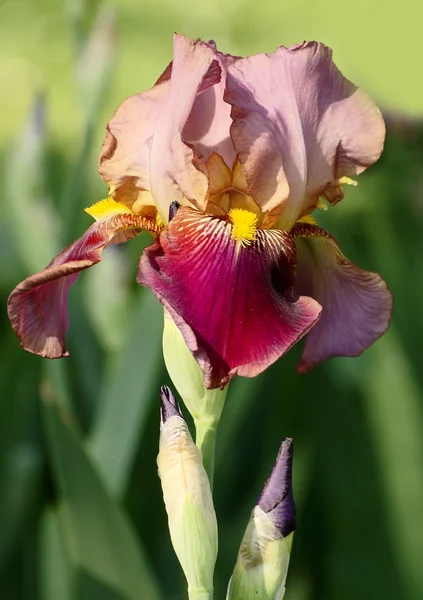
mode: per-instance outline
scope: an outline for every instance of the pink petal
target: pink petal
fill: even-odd
[[[154,202],[166,222],[170,203],[174,200],[180,200],[184,197],[194,202],[201,201],[207,190],[207,177],[193,165],[193,150],[182,141],[182,131],[191,111],[197,95],[202,94],[220,81],[221,69],[211,47],[199,41],[195,42],[177,34],[174,39],[174,59],[161,76],[155,86],[147,91],[128,98],[117,110],[109,122],[99,161],[99,173],[111,187],[111,194],[117,200],[131,206],[138,198],[142,204],[150,205]]]
[[[27,278],[16,287],[10,295],[8,301],[8,313],[13,329],[19,338],[24,349],[47,358],[58,358],[68,355],[65,345],[65,333],[68,327],[67,300],[69,289],[78,277],[79,272],[92,266],[100,261],[104,247],[115,241],[114,237],[127,232],[132,238],[136,230],[139,234],[143,227],[153,231],[155,226],[144,219],[131,214],[118,214],[96,222],[87,230],[83,236],[64,250],[42,271]]]
[[[242,163],[253,197],[263,210],[281,214],[280,227],[289,230],[301,214],[306,214],[316,205],[317,197],[329,189],[329,198],[340,199],[338,179],[343,176],[356,175],[375,162],[382,152],[385,130],[384,123],[379,111],[373,102],[342,75],[333,63],[331,50],[320,43],[310,42],[288,48],[281,47],[273,54],[259,54],[236,62],[228,71],[225,100],[231,104],[233,123],[231,133],[235,148]],[[339,191],[334,194],[333,186]]]
[[[202,204],[207,191],[208,183],[206,175],[193,164],[194,154],[192,149],[184,143],[181,136],[194,104],[197,95],[201,94],[220,81],[221,69],[212,48],[200,41],[195,42],[183,36],[176,35],[174,39],[174,55],[169,89],[162,111],[151,148],[150,166],[151,189],[158,210],[166,223],[170,202],[185,198],[195,204]]]
[[[158,298],[167,309],[180,329],[190,349],[204,373],[206,385],[210,388],[224,386],[234,374],[252,377],[260,373],[281,356],[312,327],[318,318],[321,307],[310,298],[294,296],[293,291],[295,276],[295,246],[289,235],[277,230],[257,231],[256,239],[250,246],[240,247],[231,236],[232,226],[224,220],[207,216],[187,207],[181,207],[174,218],[152,245],[144,251],[139,263],[138,282],[151,288]]]
[[[206,161],[214,152],[221,156],[230,169],[232,168],[236,155],[230,135],[230,127],[232,123],[231,114],[231,106],[223,101],[227,70],[229,66],[238,59],[229,55],[225,55],[215,51],[215,57],[221,67],[221,77],[220,82],[212,86],[197,96],[188,119],[183,130],[183,140],[193,148],[196,155],[203,157]]]
[[[307,336],[302,357],[297,369],[301,373],[305,373],[324,360],[337,356],[358,356],[382,335],[389,326],[393,303],[392,296],[385,282],[378,274],[361,269],[346,259],[335,240],[324,230],[314,225],[298,224],[291,230],[297,244],[297,272],[296,293],[310,296],[319,302],[323,308],[321,318]]]
[[[111,188],[111,193],[116,200],[131,206],[138,198],[141,191],[151,191],[150,174],[149,170],[151,145],[169,88],[169,84],[167,80],[144,92],[133,96],[124,101],[109,121],[99,160],[99,172],[101,176]]]

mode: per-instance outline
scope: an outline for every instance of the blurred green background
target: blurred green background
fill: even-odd
[[[382,273],[396,296],[390,332],[359,359],[334,359],[303,378],[293,370],[301,350],[298,346],[257,380],[238,379],[231,385],[218,439],[215,501],[220,527],[220,548],[216,573],[216,599],[223,598],[248,516],[271,469],[282,438],[295,437],[294,485],[298,511],[298,523],[285,600],[421,600],[423,596],[423,422],[421,343],[423,335],[423,235],[423,81],[421,74],[423,5],[418,0],[395,3],[254,0],[166,1],[11,0],[0,3],[0,115],[2,181],[0,235],[2,305],[17,282],[48,264],[54,253],[79,236],[92,220],[81,210],[104,196],[107,189],[96,173],[96,163],[107,120],[122,99],[151,85],[171,58],[173,31],[215,40],[221,50],[239,55],[272,50],[276,47],[316,37],[334,48],[337,65],[376,99],[386,115],[388,134],[384,156],[334,210],[324,213],[319,221],[337,237],[346,255],[363,267]],[[141,236],[129,244],[108,250],[102,263],[82,275],[70,295],[69,359],[49,362],[23,352],[2,311],[0,357],[0,600],[168,600],[185,598],[185,582],[171,547],[155,461],[158,448],[158,390],[167,380],[161,354],[162,309],[150,292],[135,285],[136,262],[149,237]]]

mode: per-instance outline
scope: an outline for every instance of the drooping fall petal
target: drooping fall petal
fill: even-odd
[[[328,200],[335,201],[340,199],[339,178],[358,174],[376,161],[382,150],[385,131],[384,122],[375,104],[361,91],[345,78],[333,63],[331,50],[321,43],[309,42],[288,48],[280,47],[274,54],[260,54],[240,60],[229,67],[226,83],[225,100],[231,104],[233,123],[231,133],[235,148],[242,163],[253,198],[264,211],[271,211],[281,216],[280,227],[288,231],[300,215],[308,213],[316,203],[318,196],[328,191]]]
[[[297,270],[296,293],[310,296],[317,300],[323,307],[320,320],[307,336],[302,357],[297,369],[300,373],[305,373],[324,360],[337,356],[358,356],[382,335],[389,326],[393,303],[392,296],[381,276],[375,273],[361,269],[346,259],[335,240],[325,231],[317,226],[309,224],[298,224],[290,231],[296,241],[297,251]]]
[[[257,231],[255,240],[244,246],[232,237],[232,225],[224,220],[207,216],[187,207],[181,207],[175,217],[152,245],[144,251],[139,263],[138,282],[151,288],[169,312],[182,333],[187,344],[203,371],[207,388],[223,387],[234,374],[252,377],[263,371],[283,354],[312,327],[318,318],[321,307],[310,298],[294,296],[293,291],[295,276],[295,247],[289,235],[277,230]]]
[[[123,213],[107,217],[94,223],[83,236],[64,250],[42,271],[27,278],[16,287],[10,295],[8,301],[8,313],[13,329],[19,338],[24,349],[47,358],[58,358],[68,355],[65,345],[65,335],[68,325],[67,302],[69,288],[76,280],[80,271],[92,266],[100,261],[104,247],[114,241],[114,237],[125,231],[129,231],[132,238],[136,230],[140,232],[144,228],[154,231],[158,229],[155,224],[133,214]]]

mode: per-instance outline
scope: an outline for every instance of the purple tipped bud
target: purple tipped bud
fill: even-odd
[[[293,441],[291,438],[287,438],[282,444],[280,448],[276,463],[259,499],[258,505],[271,520],[283,537],[286,537],[295,530],[296,522],[296,510],[293,496],[292,481]]]
[[[161,422],[163,426],[169,418],[175,416],[183,417],[178,404],[172,392],[168,386],[162,386],[160,391],[161,409]]]

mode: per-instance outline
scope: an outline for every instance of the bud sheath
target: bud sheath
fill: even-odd
[[[295,508],[292,490],[292,467],[293,441],[289,438],[282,443],[275,466],[258,502],[253,511],[241,544],[235,568],[228,589],[227,600],[282,600],[285,593],[285,583],[289,564],[289,560],[295,526]]]
[[[193,441],[186,423],[182,416],[178,405],[169,388],[164,386],[161,391],[161,424],[160,449],[157,461],[168,519],[171,538],[174,549],[187,579],[190,600],[209,599],[213,598],[213,576],[218,547],[217,524],[209,481],[202,463],[201,453]]]

